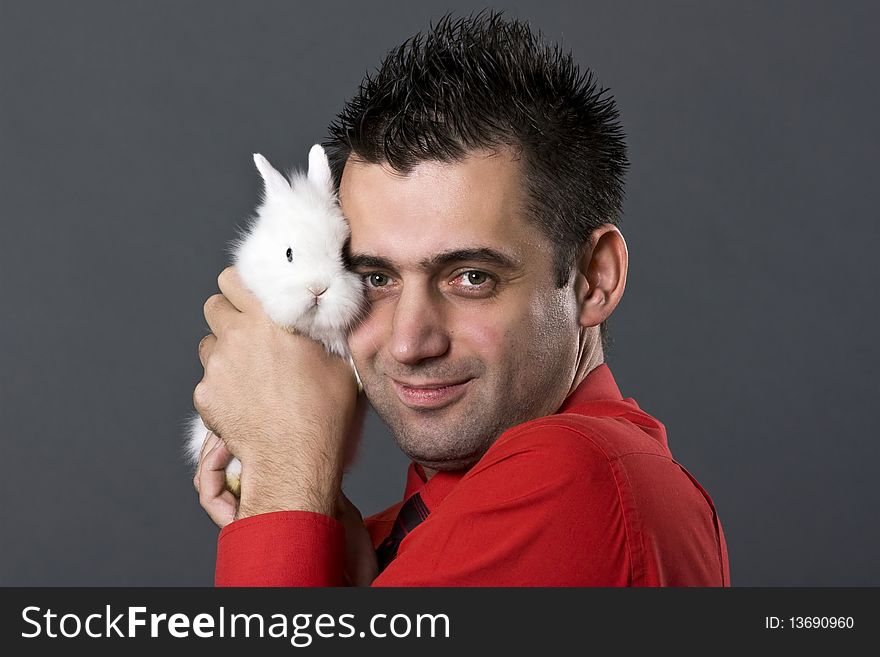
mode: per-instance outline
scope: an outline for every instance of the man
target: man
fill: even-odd
[[[367,397],[412,461],[403,501],[365,521],[340,492],[343,462],[357,429],[355,384],[347,365],[305,338],[290,335],[272,325],[230,268],[219,276],[221,294],[209,298],[204,312],[212,331],[198,348],[206,374],[194,393],[196,408],[218,435],[207,440],[194,482],[204,508],[220,527],[216,581],[221,585],[729,585],[729,569],[723,532],[709,496],[670,455],[663,425],[621,395],[604,360],[605,323],[623,295],[629,259],[619,228],[626,157],[614,100],[578,70],[570,56],[543,44],[524,24],[485,13],[455,22],[448,17],[392,52],[332,125],[329,145],[341,206],[351,225],[348,265],[363,277],[370,307],[348,341]],[[223,489],[223,469],[233,453],[243,462],[240,503]]]

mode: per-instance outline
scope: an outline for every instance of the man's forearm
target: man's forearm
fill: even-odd
[[[335,517],[342,475],[342,462],[338,454],[315,450],[305,455],[301,449],[295,458],[254,457],[242,461],[241,490],[241,499],[236,520],[264,513],[293,510],[308,511]],[[310,442],[322,445],[339,444],[333,436]]]

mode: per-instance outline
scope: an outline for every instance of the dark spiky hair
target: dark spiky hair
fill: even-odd
[[[624,136],[613,97],[598,87],[591,70],[581,71],[569,52],[545,43],[540,32],[534,34],[526,22],[505,19],[500,12],[485,11],[455,20],[449,13],[387,54],[375,75],[366,75],[357,92],[330,125],[330,140],[325,144],[337,188],[349,155],[371,164],[386,163],[405,175],[422,161],[458,162],[473,150],[509,147],[521,156],[528,215],[554,244],[556,281],[560,288],[569,282],[576,256],[595,228],[608,223],[617,225],[621,217],[627,159]],[[607,328],[602,324],[602,337],[605,342]]]

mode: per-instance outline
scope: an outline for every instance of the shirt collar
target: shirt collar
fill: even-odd
[[[591,401],[621,401],[623,397],[607,364],[603,363],[592,369],[572,393],[565,400],[557,413],[569,412],[575,407]]]

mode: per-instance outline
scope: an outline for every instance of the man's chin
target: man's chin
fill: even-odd
[[[409,459],[419,464],[422,468],[437,471],[456,471],[470,468],[477,463],[485,452],[484,448],[477,453],[465,456],[458,456],[454,458],[446,457],[442,457],[432,454],[425,454],[418,452],[411,452],[401,447]]]
[[[468,393],[435,408],[413,407],[403,403],[395,392],[386,388],[378,399],[374,397],[371,401],[379,417],[389,429],[397,444],[408,458],[426,468],[441,471],[458,470],[469,467],[476,463],[489,447],[496,436],[487,434],[494,433],[492,428],[476,424],[485,417],[486,403],[477,400],[472,389]]]
[[[454,417],[443,418],[437,417],[429,418],[422,416],[421,421],[411,422],[398,417],[394,422],[386,422],[398,446],[409,459],[427,468],[442,471],[457,470],[469,467],[478,461],[492,442],[471,427],[466,419],[454,414]],[[424,424],[430,424],[430,434],[424,431]],[[439,417],[441,410],[434,413]],[[474,435],[481,435],[476,440]]]

